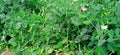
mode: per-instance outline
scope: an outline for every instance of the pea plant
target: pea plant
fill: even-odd
[[[0,53],[1,53],[5,50],[2,50],[6,48],[10,51],[14,52],[15,55],[120,55],[120,8],[120,1],[118,0],[0,0]]]

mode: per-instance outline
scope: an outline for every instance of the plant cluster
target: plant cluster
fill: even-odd
[[[1,53],[3,49],[7,47],[8,48],[16,54],[14,55],[54,55],[58,54],[65,55],[107,55],[111,54],[120,55],[120,5],[120,1],[118,0],[0,0],[0,48],[1,52],[0,50]]]

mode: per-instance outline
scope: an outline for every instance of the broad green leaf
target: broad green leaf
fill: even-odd
[[[87,20],[83,21],[83,25],[84,24],[88,25],[92,23],[91,22],[90,20]]]
[[[107,47],[110,51],[115,52],[117,49],[114,43],[109,43],[108,42]]]
[[[82,36],[82,41],[85,41],[89,39],[89,35],[84,35],[86,36]]]
[[[112,30],[111,29],[108,33],[109,37],[114,37],[114,31]]]
[[[98,42],[98,46],[101,46],[106,43],[106,40],[102,39],[99,39]]]
[[[81,25],[83,21],[84,20],[80,18],[75,16],[76,17],[72,17],[71,20],[72,23],[77,26]]]
[[[118,28],[115,29],[115,34],[118,35],[119,35],[120,31],[120,29]]]
[[[88,55],[93,55],[93,52],[92,51],[88,51]]]
[[[97,46],[95,50],[98,55],[108,55],[106,48],[103,46]]]

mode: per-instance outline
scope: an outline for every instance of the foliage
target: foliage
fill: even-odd
[[[65,54],[66,55],[107,55],[111,54],[120,55],[120,8],[120,1],[118,0],[0,0],[0,48],[1,52],[6,47],[15,52],[16,55],[48,55],[59,54],[60,52]],[[82,7],[86,8],[86,11],[81,11],[81,8],[84,8]],[[101,28],[101,26],[106,26],[105,30]]]

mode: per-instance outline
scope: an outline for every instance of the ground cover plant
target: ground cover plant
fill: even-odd
[[[7,49],[7,51],[11,51],[15,54],[13,55],[120,55],[120,0],[0,0],[0,53],[4,52],[4,49]]]

